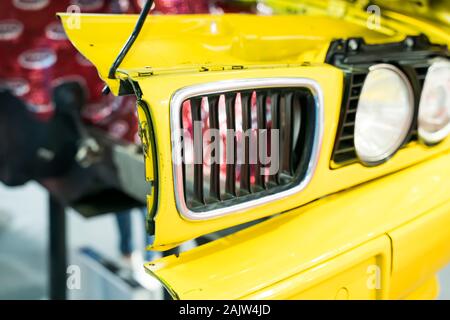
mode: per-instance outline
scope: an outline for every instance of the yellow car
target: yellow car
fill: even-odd
[[[178,246],[188,240],[209,234],[216,239],[194,249],[145,264],[148,273],[160,280],[175,299],[403,299],[436,298],[439,289],[436,273],[450,261],[450,99],[449,22],[444,1],[418,1],[426,8],[440,8],[442,14],[413,14],[412,7],[419,2],[380,1],[368,6],[368,1],[318,1],[268,0],[258,2],[258,8],[273,15],[226,14],[214,15],[148,16],[139,33],[134,32],[138,16],[60,14],[68,36],[80,52],[97,66],[100,75],[115,95],[136,94],[145,159],[145,178],[153,186],[147,190],[148,230],[154,240],[151,249],[164,251]],[[137,41],[119,62],[116,58],[131,34]]]

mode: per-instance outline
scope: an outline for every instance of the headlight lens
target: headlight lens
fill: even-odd
[[[374,165],[383,162],[392,156],[401,146],[404,142],[410,130],[413,121],[414,113],[414,99],[412,87],[407,77],[397,68],[391,65],[385,64],[380,64],[371,67],[369,73],[363,86],[358,105],[355,123],[355,132],[354,141],[357,154],[361,162],[367,165]]]
[[[429,68],[422,93],[419,109],[419,137],[429,144],[434,144],[439,142],[446,138],[450,133],[450,62],[446,60],[437,60]]]

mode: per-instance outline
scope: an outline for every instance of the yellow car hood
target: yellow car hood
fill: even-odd
[[[402,30],[393,26],[382,27],[378,30],[367,30],[365,18],[351,17],[344,19],[326,16],[297,16],[215,15],[187,15],[183,16],[149,16],[136,42],[118,70],[120,75],[127,74],[133,77],[146,76],[163,72],[180,72],[188,70],[199,70],[204,66],[243,65],[273,65],[301,63],[305,61],[322,63],[331,40],[335,38],[343,38],[364,36],[367,42],[374,42],[378,43],[401,40],[408,34],[418,34],[413,30]],[[118,93],[118,83],[107,79],[109,68],[132,31],[137,19],[137,15],[106,15],[88,14],[75,17],[69,14],[60,14],[63,25],[69,38],[78,50],[97,67],[100,75],[110,86],[114,93]],[[74,18],[79,19],[79,25],[74,23]]]

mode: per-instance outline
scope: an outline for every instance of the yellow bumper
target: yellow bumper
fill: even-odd
[[[435,280],[435,273],[450,261],[450,153],[444,153],[430,160],[396,173],[324,198],[261,223],[245,230],[176,256],[171,256],[146,265],[147,271],[161,280],[176,298],[185,299],[377,299],[434,298],[438,292]]]

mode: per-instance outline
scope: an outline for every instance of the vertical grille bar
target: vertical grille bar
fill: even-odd
[[[301,141],[303,137],[304,139],[305,134],[304,130],[307,124],[303,122],[306,118],[305,110],[306,112],[307,98],[302,94],[297,96],[294,106],[293,111],[294,115],[293,120],[293,128],[292,132],[293,136],[293,145],[292,149],[293,151],[292,156],[291,171],[294,176],[296,169],[295,163],[298,163],[303,156],[304,150],[300,145],[305,143]]]
[[[236,148],[236,141],[234,133],[235,131],[235,106],[236,94],[225,94],[226,111],[227,133],[227,148],[226,152],[227,156],[226,175],[226,193],[236,197],[235,178]]]
[[[283,98],[284,105],[281,106],[280,113],[281,140],[280,145],[281,152],[280,156],[281,160],[281,170],[283,174],[292,175],[292,156],[291,152],[292,148],[292,109],[294,96],[292,92],[289,92],[284,95],[284,100]]]
[[[280,128],[279,110],[279,106],[280,94],[277,92],[272,92],[270,96],[271,98],[271,129],[274,130],[279,130]],[[277,185],[278,183],[278,173],[274,174],[269,176],[269,183]],[[274,153],[278,153],[279,156],[280,152],[281,152],[280,148],[280,144],[278,144],[279,149],[275,150],[273,145],[271,145],[271,153],[272,159]]]
[[[226,157],[226,147],[227,149],[226,143],[227,125],[226,120],[227,120],[225,96],[222,93],[219,97],[218,108],[219,120],[219,124],[221,139],[221,146],[223,147],[221,157],[221,162],[219,166],[219,178],[220,188],[219,186],[221,200],[229,199],[229,195],[226,192],[226,159],[224,158],[224,154]]]
[[[251,192],[250,185],[250,137],[251,133],[250,131],[252,127],[251,124],[251,92],[241,92],[242,116],[242,126],[244,135],[243,138],[243,149],[244,153],[243,158],[243,163],[241,166],[240,187],[241,191]]]
[[[201,106],[202,98],[193,98],[190,100],[191,104],[192,119],[194,127],[194,192],[194,200],[204,204],[203,185],[203,146],[201,124]]]
[[[182,126],[184,130],[185,134],[182,139],[183,143],[182,153],[183,159],[183,180],[185,195],[187,202],[191,205],[194,198],[194,187],[193,185],[194,175],[193,142],[192,111],[190,100],[186,100],[183,104],[183,108],[181,116]]]
[[[255,184],[260,187],[264,189],[265,187],[264,174],[261,172],[263,168],[260,157],[265,157],[267,153],[267,141],[260,141],[265,137],[262,134],[262,130],[266,130],[266,94],[258,91],[257,96],[257,122],[258,134],[257,141],[258,145],[257,150],[258,150],[256,167],[255,170]]]
[[[214,141],[211,141],[211,159],[210,188],[210,197],[214,199],[220,200],[220,142],[220,136],[213,136]],[[210,129],[219,130],[219,109],[218,111],[219,96],[208,96],[209,112],[209,119]]]
[[[417,77],[417,78],[420,84],[420,88],[422,91],[425,82],[426,76],[428,72],[429,64],[424,64],[422,65],[416,65],[415,68],[414,66]]]
[[[209,111],[210,108],[207,96],[202,98],[201,107],[202,126],[203,142],[203,193],[205,205],[206,204],[217,201],[210,198],[211,188],[210,182],[211,168],[211,150],[210,141],[211,137],[208,135],[210,134]]]
[[[240,177],[242,166],[243,154],[242,141],[243,137],[242,112],[242,98],[240,92],[237,92],[235,99],[235,123],[236,145],[235,149],[236,151],[235,160],[236,158],[235,167],[235,192],[238,197],[243,194],[240,187]],[[245,195],[245,190],[244,193]]]

